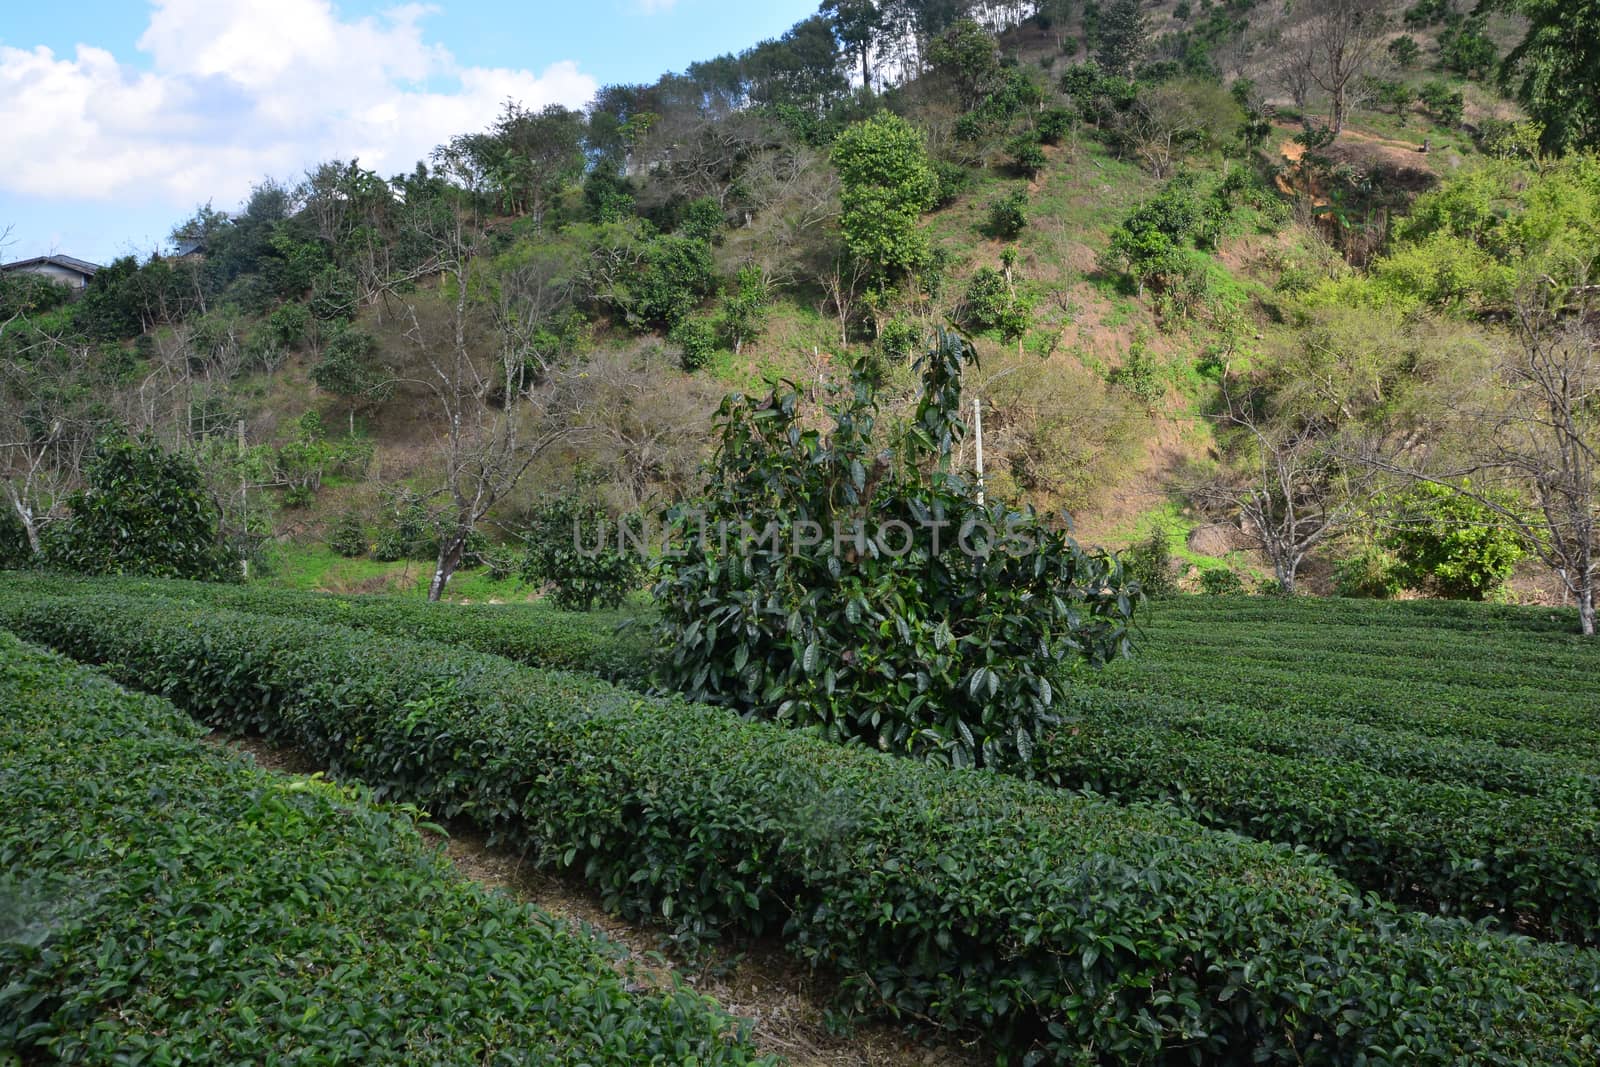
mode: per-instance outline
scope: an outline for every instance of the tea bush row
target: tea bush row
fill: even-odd
[[[1308,855],[1202,828],[1165,805],[1118,804],[996,774],[945,770],[680,702],[651,699],[581,676],[519,668],[499,658],[293,620],[215,611],[151,599],[84,595],[14,606],[9,614],[30,635],[169,697],[213,724],[259,730],[377,788],[446,816],[463,815],[534,850],[536,859],[577,869],[623,914],[664,917],[691,934],[780,932],[792,952],[841,976],[844,1005],[989,1037],[1010,1064],[1218,1062],[1591,1063],[1600,1047],[1600,963],[1595,955],[1393,909],[1362,896]]]
[[[267,587],[130,578],[90,579],[45,574],[6,573],[0,600],[93,591],[165,598],[256,613],[279,615],[463,646],[533,666],[584,671],[606,679],[644,686],[650,672],[652,639],[648,625],[628,625],[625,617],[607,613],[563,612],[536,605],[468,605],[434,604],[390,596],[341,596]]]
[[[324,782],[266,773],[199,743],[194,722],[162,699],[124,692],[104,678],[0,633],[0,853],[0,1063],[182,1063],[653,1064],[747,1064],[757,1059],[726,1014],[690,991],[639,986],[617,951],[536,911],[463,883],[417,832],[410,816]]]
[[[1203,823],[1317,850],[1361,888],[1442,911],[1518,922],[1542,935],[1589,943],[1600,937],[1600,845],[1595,816],[1600,780],[1594,765],[1582,759],[1365,726],[1345,720],[1298,716],[1087,687],[1076,687],[1064,698],[1075,723],[1038,745],[1030,765],[1035,775],[1053,784],[1099,791],[1115,797],[1170,800]],[[644,650],[611,637],[612,626],[535,609],[434,607],[385,598],[344,599],[264,589],[123,581],[117,587],[159,590],[169,596],[188,589],[203,603],[223,603],[289,615],[355,621],[388,633],[423,633],[448,642],[506,653],[530,663],[624,663]],[[644,664],[613,673],[638,678]]]
[[[1600,941],[1600,832],[1593,777],[1566,797],[1507,795],[1465,785],[1416,780],[1383,774],[1362,765],[1303,753],[1288,755],[1242,747],[1237,739],[1177,728],[1170,717],[1126,715],[1111,707],[1086,715],[1042,740],[1035,753],[1036,773],[1057,784],[1088,789],[1117,798],[1171,800],[1201,822],[1316,850],[1356,884],[1393,900],[1475,917],[1490,916],[1544,936],[1586,943]]]

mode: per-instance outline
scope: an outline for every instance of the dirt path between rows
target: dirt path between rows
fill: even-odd
[[[453,827],[447,839],[431,834],[463,876],[566,921],[580,933],[595,931],[626,950],[635,966],[667,983],[674,976],[752,1024],[752,1041],[763,1053],[776,1054],[797,1067],[973,1067],[995,1060],[978,1048],[928,1043],[885,1023],[857,1022],[848,1034],[838,1034],[828,1028],[831,985],[788,956],[777,943],[741,944],[734,950],[712,950],[706,959],[691,962],[672,954],[665,942],[666,929],[629,922],[604,912],[596,895],[580,883],[538,870],[512,849],[488,846],[483,836],[466,827]],[[270,745],[261,740],[212,733],[206,742],[248,756],[262,769],[305,776],[321,769],[300,751]]]

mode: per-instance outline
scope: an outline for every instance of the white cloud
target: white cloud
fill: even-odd
[[[676,5],[677,0],[639,0],[639,8],[645,15],[651,15],[671,12]]]
[[[355,157],[384,175],[408,169],[449,136],[486,127],[508,97],[534,108],[555,102],[578,107],[593,95],[597,83],[567,60],[539,71],[461,66],[446,49],[425,39],[420,22],[432,9],[412,3],[375,18],[343,21],[328,0],[155,0],[155,10],[137,46],[150,57],[150,71],[134,70],[103,49],[81,44],[70,59],[42,47],[29,50],[0,46],[0,159],[0,190],[39,197],[83,199],[163,199],[182,209],[209,198],[230,207],[265,175],[289,178],[320,160]]]

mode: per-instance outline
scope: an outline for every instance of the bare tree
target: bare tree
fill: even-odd
[[[1326,422],[1291,417],[1270,418],[1263,413],[1256,393],[1231,389],[1224,374],[1224,424],[1238,432],[1246,456],[1239,471],[1198,488],[1194,495],[1206,506],[1228,512],[1245,536],[1255,541],[1271,563],[1283,593],[1295,594],[1299,569],[1312,551],[1344,530],[1361,511],[1372,492],[1377,473],[1368,465],[1351,463],[1338,445],[1336,429]]]
[[[482,262],[463,218],[455,211],[420,211],[413,228],[417,236],[432,243],[445,294],[450,298],[447,338],[430,337],[414,299],[404,305],[411,324],[408,334],[422,356],[424,372],[410,383],[421,387],[431,400],[439,429],[440,483],[435,510],[441,534],[435,570],[429,587],[429,601],[439,601],[450,578],[463,564],[470,541],[492,509],[515,487],[534,461],[550,447],[574,432],[574,424],[557,409],[563,394],[545,382],[529,382],[520,361],[507,355],[517,350],[514,340],[500,345],[501,359],[492,362],[475,356],[469,338],[473,291],[479,284],[473,273]]]
[[[1329,102],[1329,127],[1335,135],[1341,133],[1353,104],[1353,94],[1362,74],[1369,72],[1381,54],[1390,26],[1386,0],[1322,0],[1307,6],[1305,12],[1285,27],[1281,40],[1287,54],[1277,73],[1279,82],[1292,94],[1298,107],[1306,107],[1312,85],[1327,95]]]
[[[592,354],[575,374],[562,374],[553,387],[569,396],[557,402],[557,409],[572,418],[578,428],[573,440],[564,443],[558,459],[570,470],[575,464],[600,475],[610,483],[612,503],[624,512],[637,512],[663,500],[680,498],[691,490],[709,443],[702,431],[721,394],[701,376],[674,375],[658,345],[642,343],[625,350],[612,349]]]
[[[6,505],[23,528],[32,553],[39,554],[45,529],[63,516],[68,495],[76,487],[78,474],[100,424],[95,414],[97,398],[81,387],[88,377],[89,349],[57,337],[39,336],[15,347],[0,344],[0,484]],[[0,325],[0,337],[22,319],[16,314]]]
[[[818,279],[826,296],[819,312],[831,304],[839,321],[841,345],[847,345],[850,324],[857,311],[869,273],[868,265],[861,259],[840,251],[829,259],[826,266],[819,271]]]

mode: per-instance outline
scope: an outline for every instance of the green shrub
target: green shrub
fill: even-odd
[[[1022,190],[1017,190],[989,204],[987,220],[987,232],[992,236],[1004,239],[1016,239],[1025,228],[1028,220],[1028,200],[1026,192]]]
[[[1408,69],[1414,65],[1421,54],[1421,48],[1413,37],[1409,35],[1403,35],[1391,41],[1387,48],[1388,54],[1400,67]]]
[[[1405,10],[1403,17],[1406,27],[1419,28],[1443,22],[1453,15],[1453,0],[1418,0]]]
[[[957,163],[940,160],[931,164],[936,177],[935,207],[946,207],[953,203],[973,185],[973,174],[968,168]]]
[[[34,563],[32,547],[28,539],[26,529],[20,519],[7,507],[0,506],[0,570],[19,569],[30,566]]]
[[[1154,526],[1144,540],[1138,542],[1121,554],[1121,559],[1128,575],[1146,597],[1160,597],[1169,596],[1177,592],[1177,582],[1173,566],[1174,559],[1167,529],[1159,524]]]
[[[1025,754],[1036,731],[1053,720],[1053,697],[1072,663],[1098,664],[1124,651],[1132,604],[1114,562],[1081,548],[1032,512],[977,502],[970,486],[951,469],[953,450],[967,432],[959,412],[961,375],[975,355],[963,338],[941,332],[936,348],[922,360],[922,399],[909,425],[898,437],[874,432],[877,390],[859,364],[849,389],[827,408],[828,434],[809,428],[797,393],[782,389],[761,400],[730,395],[718,413],[719,444],[704,498],[679,511],[675,552],[655,592],[661,615],[664,685],[702,700],[801,725],[819,725],[830,738],[859,740],[886,751],[924,755],[963,766],[1003,764]]]
[[[1007,145],[1011,169],[1021,176],[1030,179],[1034,178],[1047,166],[1047,157],[1041,145],[1038,133],[1020,135],[1012,139]]]
[[[1282,849],[1202,829],[1163,806],[1120,805],[1003,776],[950,771],[675,702],[648,700],[573,676],[517,669],[500,659],[309,624],[110,596],[36,602],[9,617],[28,633],[170,697],[212,724],[257,731],[447,818],[464,815],[547,863],[582,872],[611,908],[633,917],[664,916],[690,932],[779,930],[799,957],[840,974],[843,1006],[915,1018],[955,1034],[981,1033],[1010,1060],[1143,1063],[1193,1057],[1211,1061],[1297,1057],[1322,1063],[1378,1058],[1444,1065],[1467,1061],[1591,1064],[1597,1049],[1597,957],[1392,909],[1361,897],[1319,863]]]
[[[1040,141],[1047,145],[1057,145],[1071,131],[1075,118],[1072,109],[1063,107],[1055,107],[1042,112],[1037,119],[1036,128]]]
[[[645,246],[640,267],[628,277],[626,291],[621,294],[624,312],[630,323],[639,329],[662,328],[670,329],[688,317],[715,288],[715,276],[710,247],[704,240],[678,235],[653,237]]]
[[[0,1055],[25,1063],[373,1062],[438,1064],[536,1061],[549,1064],[754,1063],[757,1058],[732,1021],[710,1002],[681,987],[664,989],[605,943],[533,909],[465,883],[405,811],[375,804],[361,788],[267,773],[198,741],[201,730],[164,700],[125,693],[97,675],[0,634],[0,792],[9,811],[27,810],[27,819],[0,819],[0,897],[5,903],[0,962],[7,984],[0,1005]]]
[[[1152,351],[1143,337],[1135,337],[1122,363],[1109,374],[1110,383],[1123,389],[1149,410],[1154,411],[1165,401],[1168,388],[1168,372]]]
[[[1499,60],[1498,49],[1485,34],[1485,16],[1475,15],[1461,20],[1458,24],[1446,30],[1440,37],[1439,63],[1442,68],[1468,78],[1479,79],[1486,77],[1497,67]]]
[[[535,509],[523,534],[526,546],[519,570],[527,582],[549,586],[552,601],[563,610],[586,612],[598,607],[615,608],[627,594],[641,587],[646,561],[630,546],[643,543],[636,526],[612,519],[602,505],[588,492],[581,488],[543,498]],[[631,542],[625,538],[625,529],[631,529],[636,539]]]
[[[723,210],[715,198],[702,197],[688,203],[685,207],[676,231],[684,237],[710,244],[720,237],[726,225],[726,221]]]
[[[679,361],[683,369],[691,372],[705,367],[710,363],[717,349],[717,325],[711,319],[701,316],[691,316],[681,319],[669,332],[669,340],[679,347]]]
[[[1461,90],[1452,90],[1447,83],[1435,80],[1425,84],[1418,94],[1425,111],[1440,125],[1452,127],[1459,126],[1463,120],[1464,112],[1464,98]]]
[[[357,408],[380,403],[392,392],[392,382],[377,358],[377,338],[360,328],[347,324],[341,324],[333,329],[323,347],[321,359],[312,369],[311,377],[318,388],[330,394],[344,398]]]
[[[877,346],[886,362],[903,365],[911,363],[925,341],[925,331],[917,324],[898,317],[885,324],[879,334]]]
[[[1225,567],[1208,567],[1201,570],[1199,579],[1202,594],[1216,596],[1235,596],[1245,594],[1245,585],[1243,579],[1232,569]]]
[[[1232,212],[1232,197],[1238,188],[1225,183],[1208,184],[1188,171],[1170,180],[1156,196],[1135,208],[1118,226],[1101,258],[1107,269],[1127,273],[1142,294],[1145,288],[1168,289],[1192,271],[1190,250],[1214,248]]]
[[[759,337],[765,327],[769,311],[771,286],[767,277],[759,266],[749,265],[738,272],[736,292],[725,297],[718,327],[727,344],[736,354],[740,354],[745,343]]]
[[[331,550],[342,557],[354,559],[364,557],[368,551],[368,544],[364,522],[361,516],[354,512],[346,512],[338,521],[330,533],[328,542]]]
[[[385,512],[372,551],[372,558],[381,562],[397,562],[403,560],[431,561],[437,559],[439,538],[435,520],[423,496],[405,486],[391,486],[382,490]]]
[[[1015,339],[1025,333],[1031,319],[1032,307],[1030,301],[1018,296],[1002,272],[991,267],[980,267],[970,278],[957,319],[965,326],[979,331],[994,330],[1007,339]]]
[[[1382,545],[1394,555],[1394,576],[1405,586],[1449,599],[1486,600],[1498,592],[1527,553],[1522,537],[1497,510],[1472,497],[1470,480],[1458,490],[1426,481],[1415,486],[1397,500],[1389,531],[1382,537]],[[1518,503],[1512,494],[1498,493],[1490,497],[1503,507],[1514,510]]]
[[[283,349],[297,349],[303,342],[312,317],[306,305],[298,303],[287,303],[275,310],[268,318],[268,336]]]
[[[1397,573],[1397,562],[1393,554],[1377,545],[1369,545],[1335,563],[1335,586],[1337,594],[1344,597],[1387,600],[1397,596],[1406,586]]]
[[[240,578],[239,564],[222,543],[221,512],[195,463],[186,456],[167,453],[158,443],[108,437],[98,443],[84,473],[85,485],[68,500],[68,520],[49,528],[44,550],[46,563],[53,568],[85,574],[128,574],[227,581]]]

